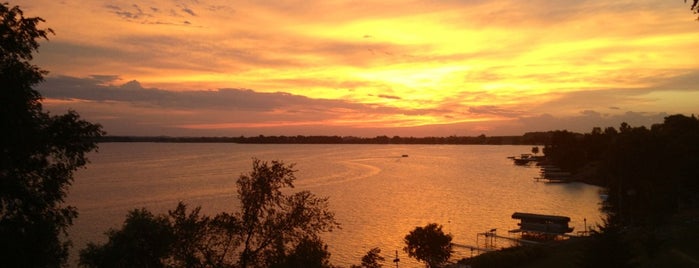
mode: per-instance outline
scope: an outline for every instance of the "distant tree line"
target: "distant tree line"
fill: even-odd
[[[152,142],[195,143],[230,143],[253,144],[470,144],[475,145],[479,144],[496,145],[539,145],[547,143],[552,138],[553,132],[530,132],[520,136],[488,136],[484,135],[474,136],[422,137],[379,136],[373,137],[337,136],[305,136],[301,135],[293,136],[264,136],[264,135],[245,137],[246,136],[232,137],[181,137],[159,136],[105,136],[100,138],[98,142]]]

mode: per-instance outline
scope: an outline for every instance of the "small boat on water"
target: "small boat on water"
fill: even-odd
[[[515,164],[520,165],[525,165],[529,163],[534,160],[528,159],[518,158],[514,158],[513,160]]]
[[[539,159],[535,157],[530,154],[521,154],[520,157],[513,157],[511,158],[517,166],[518,165],[526,165],[530,163],[538,160]]]

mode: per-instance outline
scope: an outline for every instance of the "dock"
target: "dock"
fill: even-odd
[[[487,252],[495,251],[495,249],[489,248],[484,248],[468,245],[460,244],[456,243],[452,243],[452,246],[455,247],[464,248],[472,250]]]
[[[540,176],[533,178],[537,181],[541,181],[549,183],[565,183],[570,182],[573,174],[570,172],[564,171],[556,166],[552,165],[545,165],[540,167]]]
[[[479,233],[487,237],[492,237],[511,241],[524,244],[536,245],[541,244],[540,242],[522,239],[520,238],[515,238],[504,236],[498,235],[494,233],[490,233],[486,232],[487,233]],[[507,232],[513,233],[516,231],[512,230],[510,231]]]
[[[519,212],[514,212],[511,217],[520,220],[518,224],[519,228],[508,231],[509,236],[498,235],[496,227],[485,232],[477,233],[476,238],[476,246],[458,243],[452,243],[452,247],[467,249],[471,251],[472,258],[475,250],[477,254],[494,251],[508,247],[518,246],[547,244],[553,241],[571,238],[576,236],[568,233],[573,232],[573,227],[569,226],[570,218],[566,216],[540,214]],[[585,218],[585,231],[579,232],[578,237],[582,232],[584,236],[587,232],[587,221]],[[498,247],[498,240],[505,240],[502,247]]]

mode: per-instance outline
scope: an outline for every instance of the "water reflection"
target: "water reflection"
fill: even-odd
[[[103,144],[88,169],[79,172],[69,197],[70,204],[77,206],[81,213],[71,232],[76,249],[82,248],[87,241],[98,241],[109,227],[115,227],[122,222],[127,210],[136,207],[146,207],[156,212],[165,212],[181,200],[191,204],[203,206],[203,212],[212,215],[235,206],[235,179],[242,173],[249,172],[252,157],[264,160],[282,160],[287,163],[297,163],[297,190],[309,190],[320,196],[330,196],[330,204],[343,228],[325,236],[335,264],[345,266],[359,263],[362,256],[370,249],[379,247],[387,261],[394,258],[395,250],[399,250],[401,265],[411,267],[420,265],[402,253],[404,235],[416,227],[433,222],[443,225],[445,231],[453,234],[455,243],[476,244],[476,234],[495,228],[502,233],[515,228],[517,222],[510,217],[516,211],[569,216],[576,230],[583,230],[585,217],[589,226],[599,221],[598,187],[581,184],[550,184],[534,182],[538,169],[515,166],[505,157],[529,151],[529,146],[360,145],[250,145],[228,144],[122,144]],[[469,256],[471,251],[465,250],[459,256]]]

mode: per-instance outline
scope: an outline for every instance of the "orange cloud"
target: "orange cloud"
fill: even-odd
[[[54,77],[91,77],[95,75],[118,76],[123,80],[109,82],[114,85],[134,80],[167,96],[166,92],[197,92],[233,88],[250,89],[257,93],[285,93],[314,100],[328,100],[344,109],[346,104],[361,106],[346,114],[330,109],[323,119],[327,124],[385,127],[403,127],[452,124],[488,120],[495,122],[545,114],[574,116],[585,110],[601,111],[611,107],[625,107],[608,112],[620,115],[625,111],[656,113],[669,111],[693,113],[693,98],[699,89],[688,80],[677,86],[679,79],[699,68],[699,56],[694,52],[699,42],[695,18],[682,1],[542,1],[388,1],[359,3],[355,1],[226,1],[204,0],[190,2],[157,0],[115,3],[106,1],[73,2],[40,0],[18,1],[29,16],[42,16],[58,35],[43,44],[35,62],[50,71]],[[278,112],[290,114],[283,120],[270,119],[260,124],[283,125],[306,124],[318,111],[311,109],[283,109]],[[189,118],[192,124],[171,124],[181,126],[230,124],[223,122],[196,122],[197,118]],[[570,96],[586,96],[583,101]],[[281,114],[259,114],[269,117]],[[380,107],[378,112],[367,107]]]

